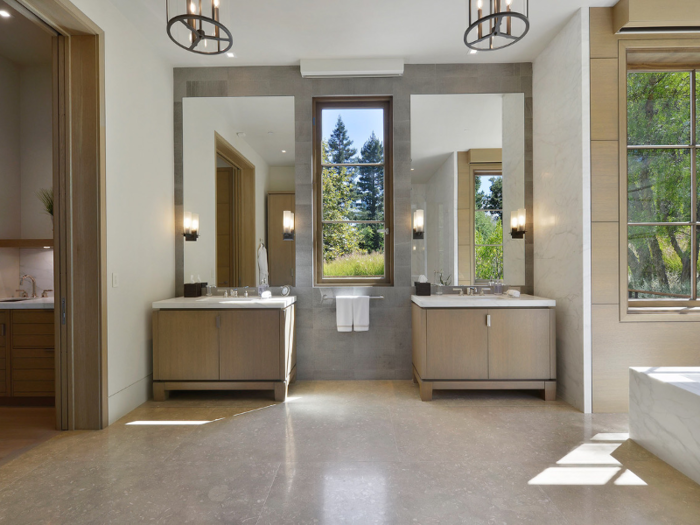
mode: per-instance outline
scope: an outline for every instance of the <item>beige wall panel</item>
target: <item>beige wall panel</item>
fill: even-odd
[[[471,245],[462,245],[458,247],[458,264],[459,274],[458,278],[460,286],[471,285],[471,271],[472,251],[473,249]]]
[[[471,180],[469,171],[464,172],[460,171],[458,175],[458,209],[463,210],[461,209],[467,210],[472,208],[471,204],[470,189]]]
[[[618,54],[618,44],[613,28],[613,12],[612,8],[590,8],[590,54],[591,58],[617,58]]]
[[[619,236],[618,223],[592,223],[592,304],[619,304]]]
[[[593,412],[628,412],[629,367],[680,366],[697,366],[700,362],[700,347],[698,343],[700,324],[691,322],[679,322],[619,323],[619,308],[615,305],[594,305],[592,313],[593,330],[592,349],[592,372]]]
[[[471,213],[470,210],[464,210],[460,209],[458,212],[458,245],[466,245],[470,244],[471,240],[470,229],[470,217]]]
[[[592,222],[619,222],[619,141],[593,141],[591,145],[591,190]]]
[[[618,141],[618,59],[592,59],[591,64],[591,137],[592,141]]]

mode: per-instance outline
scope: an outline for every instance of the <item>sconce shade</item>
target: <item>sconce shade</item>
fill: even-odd
[[[525,235],[526,231],[526,209],[522,208],[511,213],[511,235],[513,239],[523,239]]]
[[[196,241],[199,236],[199,215],[188,212],[184,212],[183,225],[183,234],[186,241]]]
[[[290,211],[285,210],[283,213],[283,240],[288,241],[294,241],[294,231],[295,227],[294,222],[294,213]]]
[[[414,212],[413,221],[413,239],[424,239],[425,217],[424,210],[418,209]]]

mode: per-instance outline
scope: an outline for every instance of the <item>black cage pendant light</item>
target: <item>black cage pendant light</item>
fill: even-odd
[[[469,18],[469,26],[464,35],[464,44],[474,51],[492,51],[508,47],[520,41],[529,31],[529,0],[468,0]]]
[[[215,55],[227,52],[233,45],[232,33],[220,21],[220,0],[166,0],[166,8],[167,30],[169,36],[174,43],[183,48],[194,53],[206,55]]]

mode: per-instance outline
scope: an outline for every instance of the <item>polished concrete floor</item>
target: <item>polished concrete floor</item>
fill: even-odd
[[[432,403],[421,403],[416,385],[406,381],[359,381],[355,382],[300,382],[292,386],[288,403],[276,405],[266,393],[182,394],[164,402],[148,402],[103,432],[64,433],[0,467],[0,523],[127,524],[143,523],[350,524],[674,524],[700,524],[700,486],[626,439],[626,415],[585,415],[560,402],[547,403],[528,393],[437,392]]]
[[[34,447],[59,434],[55,429],[56,423],[55,409],[51,407],[0,407],[0,465],[7,463]]]

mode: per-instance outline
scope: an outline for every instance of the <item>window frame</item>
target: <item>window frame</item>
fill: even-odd
[[[490,210],[476,209],[476,177],[500,176],[503,180],[503,175],[502,162],[495,163],[478,163],[470,165],[471,185],[470,191],[471,197],[471,207],[472,211],[471,215],[470,236],[472,240],[471,247],[472,247],[471,254],[472,267],[471,274],[471,282],[477,285],[489,284],[490,280],[481,279],[477,279],[476,272],[477,267],[476,254],[477,247],[490,246],[498,246],[496,245],[476,245],[476,214],[480,211],[500,211],[498,210]],[[503,272],[505,276],[505,259],[504,255],[505,247],[505,233],[506,235],[504,216],[503,218],[504,210],[501,208],[502,218],[502,226],[503,228],[501,248],[503,256]]]
[[[624,322],[652,320],[657,321],[698,321],[698,315],[678,315],[689,313],[696,313],[700,307],[699,287],[696,276],[697,269],[693,270],[691,286],[691,300],[674,300],[664,299],[656,300],[630,298],[628,280],[628,245],[629,239],[628,200],[628,150],[633,149],[661,149],[648,146],[628,145],[628,117],[627,110],[628,72],[695,72],[700,75],[700,63],[696,60],[689,61],[688,57],[696,57],[700,49],[700,40],[669,40],[621,40],[619,44],[618,67],[618,79],[619,129],[618,133],[619,161],[619,272],[620,320]],[[696,97],[697,85],[693,82],[695,75],[691,75],[691,118],[693,122],[691,133],[691,145],[672,145],[670,149],[687,149],[691,151],[691,221],[680,223],[658,223],[666,226],[681,225],[691,227],[691,251],[696,249],[700,227],[700,216],[697,212],[698,169],[695,152],[700,150],[700,135],[697,128],[697,122],[700,118],[697,114]],[[640,56],[651,56],[655,59],[664,54],[662,61],[629,59],[634,52]]]
[[[313,97],[312,145],[313,153],[313,239],[314,287],[331,286],[335,287],[352,286],[394,286],[394,242],[393,169],[393,96],[369,96],[348,97],[340,96],[338,97]],[[323,109],[382,109],[384,113],[384,222],[385,233],[384,252],[385,264],[384,277],[324,277],[323,272],[323,223],[322,196],[322,153],[321,146],[323,134],[322,125],[322,113]],[[363,164],[359,163],[346,166],[360,166]]]

